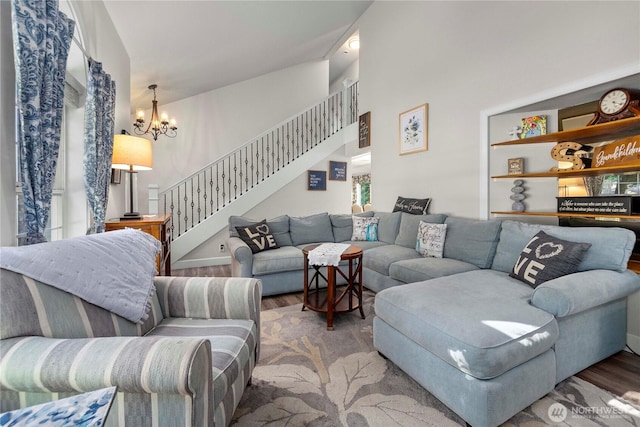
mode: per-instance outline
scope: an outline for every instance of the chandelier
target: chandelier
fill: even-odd
[[[145,126],[144,111],[138,108],[136,121],[133,123],[134,129],[134,133],[138,135],[150,134],[156,142],[159,135],[165,135],[172,138],[177,135],[177,128],[175,119],[168,120],[168,115],[164,112],[160,115],[158,114],[156,92],[157,84],[148,85],[148,89],[153,90],[154,98],[153,96],[151,118],[146,130],[142,130]]]

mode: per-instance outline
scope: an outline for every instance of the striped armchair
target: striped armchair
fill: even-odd
[[[259,356],[261,282],[255,279],[239,278],[202,278],[158,277],[154,279],[156,291],[149,317],[143,324],[135,324],[70,294],[3,268],[0,272],[0,413],[110,386],[118,386],[118,391],[107,421],[106,426],[225,426],[229,424]]]

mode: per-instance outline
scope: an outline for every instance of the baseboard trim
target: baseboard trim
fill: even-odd
[[[639,354],[640,354],[640,336],[638,336],[627,333],[627,345],[635,352]],[[626,349],[624,350],[628,351],[630,350]]]
[[[172,269],[181,269],[203,267],[216,266],[230,264],[231,262],[231,256],[222,256],[224,257],[207,258],[187,260],[180,260],[172,264]]]

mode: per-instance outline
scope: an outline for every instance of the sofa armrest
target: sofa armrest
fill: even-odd
[[[257,339],[257,349],[256,360],[258,360],[260,345],[260,333],[261,329],[260,318],[262,291],[262,282],[258,279],[247,278],[209,277],[177,277],[155,276],[154,282],[162,311],[164,317],[215,319],[241,319],[254,321],[256,326]]]
[[[180,337],[112,337],[69,339],[58,339],[34,336],[5,339],[0,341],[0,364],[3,373],[0,377],[0,388],[25,392],[86,392],[117,385],[119,392],[173,394],[198,397],[211,395],[211,344],[207,339]]]
[[[640,279],[638,275],[628,270],[623,273],[609,270],[592,270],[570,274],[545,282],[536,288],[531,297],[531,303],[535,306],[544,310],[558,317],[563,317],[578,313],[586,310],[627,296],[640,289]]]
[[[231,256],[231,261],[232,275],[235,277],[252,277],[253,254],[250,248],[243,240],[237,237],[229,237],[227,240],[227,247]]]

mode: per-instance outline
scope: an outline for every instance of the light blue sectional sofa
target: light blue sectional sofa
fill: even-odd
[[[562,380],[623,349],[626,343],[627,297],[640,289],[640,278],[626,268],[635,240],[634,232],[620,228],[577,228],[529,224],[508,220],[478,220],[442,215],[412,215],[405,213],[367,212],[379,218],[378,242],[353,242],[363,248],[364,286],[375,292],[374,344],[378,350],[474,427],[499,425],[549,392]],[[283,247],[254,254],[234,233],[236,225],[251,224],[251,220],[237,217],[231,218],[229,245],[234,276],[261,278],[265,295],[302,290],[303,284],[301,248],[311,243],[351,241],[351,215],[319,214],[303,218],[282,216],[268,223]],[[540,230],[555,238],[592,244],[575,272],[544,282],[535,288],[509,275],[524,248]],[[418,227],[421,220],[447,224],[443,258],[423,258],[415,249]]]
[[[225,426],[229,424],[258,359],[260,344],[260,281],[253,279],[220,278],[156,277],[154,281],[156,291],[152,296],[149,316],[142,324],[137,324],[89,303],[69,293],[8,270],[0,269],[0,311],[2,319],[0,327],[0,413],[110,386],[117,386],[117,392],[105,426],[135,427],[151,425],[183,427]],[[91,286],[91,277],[85,280]]]

